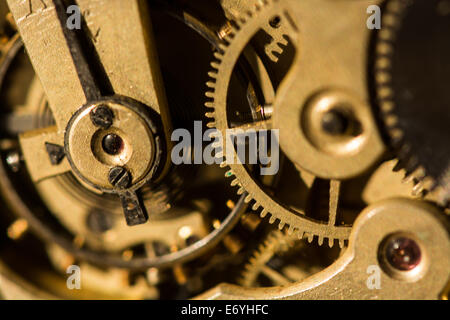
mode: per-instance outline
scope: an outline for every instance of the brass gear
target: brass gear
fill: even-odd
[[[259,245],[257,249],[253,254],[249,261],[245,266],[239,284],[245,287],[253,287],[259,274],[264,267],[276,253],[281,253],[286,252],[293,247],[295,239],[292,235],[290,236],[285,233],[281,231],[275,230],[269,234],[264,242]]]
[[[239,20],[230,24],[230,30],[224,39],[225,40],[220,46],[220,50],[214,53],[216,60],[211,63],[213,70],[209,72],[210,80],[206,84],[210,88],[205,94],[210,100],[205,103],[206,108],[213,109],[206,113],[206,117],[214,119],[206,125],[210,128],[215,128],[225,136],[226,130],[230,128],[227,117],[227,94],[233,69],[246,46],[255,34],[275,16],[283,17],[287,21],[291,21],[288,15],[289,9],[285,3],[277,0],[266,0],[262,5],[256,4],[252,12],[248,12],[245,18],[241,16]],[[231,186],[239,186],[237,193],[242,194],[247,193],[245,200],[248,203],[254,199],[253,210],[257,210],[262,207],[261,215],[262,219],[269,214],[271,215],[269,222],[273,223],[279,219],[279,228],[283,229],[285,225],[289,225],[288,234],[295,234],[300,238],[306,237],[311,243],[316,235],[320,246],[327,238],[330,248],[337,239],[341,248],[350,235],[351,227],[347,225],[338,225],[333,222],[318,220],[307,217],[304,212],[295,211],[275,201],[272,196],[263,191],[259,183],[255,181],[245,167],[241,164],[228,164],[224,162],[220,165],[231,169],[224,176],[229,177],[235,176],[231,182]],[[294,39],[296,36],[296,27],[290,27]],[[221,157],[222,153],[215,156]]]
[[[405,169],[405,182],[414,182],[413,196],[426,196],[444,206],[448,206],[450,201],[450,165],[448,155],[448,143],[449,135],[448,124],[449,116],[447,108],[449,99],[446,81],[449,70],[447,61],[450,48],[448,41],[449,19],[442,6],[445,3],[437,0],[423,1],[389,0],[383,14],[383,27],[378,33],[375,53],[374,74],[379,113],[389,138],[389,142],[394,150],[398,159],[395,170]]]
[[[281,21],[279,16],[275,15],[263,26],[263,30],[270,35],[270,41],[264,47],[264,51],[270,61],[276,62],[279,60],[279,56],[283,53],[284,47],[288,45],[288,40],[283,36],[289,31],[287,23]],[[251,11],[254,7],[258,5],[258,2],[262,3],[262,1],[245,1],[227,0],[222,0],[221,5],[225,12],[226,17],[233,20],[239,20],[242,15],[245,19],[245,13]]]
[[[245,287],[252,287],[272,285],[288,285],[288,284],[301,281],[331,265],[343,251],[324,247],[318,248],[307,244],[306,241],[297,239],[294,235],[290,235],[285,232],[277,230],[273,230],[267,235],[265,240],[260,244],[249,259],[239,280],[239,284]],[[261,280],[265,281],[269,280],[271,283],[261,283]]]

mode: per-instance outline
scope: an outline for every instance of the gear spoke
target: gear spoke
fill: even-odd
[[[331,180],[330,182],[329,197],[329,218],[328,223],[330,226],[334,226],[336,222],[336,219],[338,204],[340,192],[340,188],[341,182],[337,180]]]
[[[257,132],[261,131],[272,130],[272,121],[270,120],[260,120],[262,121],[257,121],[252,123],[244,124],[232,127],[232,129],[237,130],[243,130],[245,131],[250,130],[254,130]]]
[[[285,277],[285,276],[273,269],[265,265],[263,267],[262,265],[261,271],[264,275],[271,279],[275,285],[279,286],[283,285],[287,285],[291,283],[291,281]]]

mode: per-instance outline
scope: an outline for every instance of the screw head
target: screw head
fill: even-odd
[[[386,259],[391,266],[396,269],[402,271],[408,271],[413,269],[420,263],[422,254],[419,245],[412,239],[402,236],[398,236],[400,237],[395,237],[389,240],[385,247],[385,255]]]
[[[106,129],[110,127],[112,125],[113,121],[114,115],[112,111],[108,106],[104,105],[99,105],[92,110],[90,114],[91,120],[94,125],[101,128]]]
[[[120,189],[125,189],[130,185],[132,178],[131,180],[131,175],[126,168],[122,167],[115,167],[110,170],[108,178],[109,182],[114,186]]]

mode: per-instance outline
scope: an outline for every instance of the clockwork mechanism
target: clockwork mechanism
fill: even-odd
[[[10,299],[448,299],[450,244],[448,229],[449,171],[449,95],[446,90],[450,73],[450,5],[448,1],[390,0],[200,0],[196,1],[128,0],[0,0],[0,297]],[[379,276],[373,283],[372,270]]]

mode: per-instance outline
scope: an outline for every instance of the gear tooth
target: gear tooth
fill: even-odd
[[[245,190],[243,187],[240,187],[237,192],[238,195],[240,195],[244,194]]]
[[[412,195],[414,196],[418,196],[423,194],[424,190],[424,181],[422,180],[415,184],[412,191]]]
[[[392,114],[391,114],[385,117],[385,123],[387,126],[388,127],[395,127],[395,126],[398,122],[398,117]]]
[[[306,233],[303,235],[307,237],[307,241],[310,243],[312,243],[312,242],[314,239],[314,235],[310,233]]]
[[[220,64],[216,61],[212,61],[210,64],[213,69],[218,70],[219,70],[220,66]]]
[[[214,92],[212,91],[206,91],[205,94],[206,97],[210,98],[214,98]]]
[[[345,242],[345,240],[343,239],[339,239],[339,246],[341,249],[344,248]]]
[[[394,34],[390,28],[382,28],[379,33],[378,35],[381,40],[387,41],[391,41],[393,40],[395,35]]]
[[[269,223],[272,224],[274,224],[276,220],[276,217],[272,215],[269,219]]]
[[[265,218],[268,213],[269,212],[265,209],[263,209],[260,214],[261,219],[262,218]]]
[[[221,162],[220,164],[220,168],[225,168],[227,166],[226,162]],[[223,153],[219,152],[217,154],[216,152],[216,156],[217,158],[221,158],[223,157]]]
[[[422,180],[426,177],[426,173],[425,169],[421,166],[417,167],[413,173],[414,176],[419,179]]]
[[[279,230],[282,230],[284,228],[285,224],[284,222],[280,221],[280,223],[278,225]]]
[[[236,179],[234,179],[233,181],[232,179],[231,186],[233,186],[233,187],[238,185],[239,183],[240,182]]]
[[[446,209],[446,212],[448,216],[450,212],[450,195],[448,191],[444,188],[441,186],[439,186],[435,181],[433,187],[431,190],[437,189],[437,203],[442,207]]]
[[[215,58],[219,61],[221,61],[223,59],[223,55],[219,52],[217,51],[216,50],[213,54]]]
[[[382,111],[385,113],[389,113],[393,111],[394,109],[394,102],[390,100],[386,100],[382,101],[380,106]]]
[[[205,102],[205,107],[210,108],[214,108],[214,106],[213,102],[209,101],[207,102]]]
[[[295,228],[291,225],[289,225],[288,231],[288,235],[293,235],[293,234],[295,230]]]
[[[205,125],[209,128],[215,128],[216,127],[216,123],[213,121],[214,122],[210,122]]]
[[[390,43],[386,42],[381,42],[377,44],[376,49],[377,53],[380,55],[391,55],[393,51],[392,45]]]
[[[260,205],[258,202],[255,202],[252,207],[252,211],[253,209],[255,211],[259,209]]]
[[[271,50],[271,54],[275,56],[278,55],[278,56],[282,54],[284,49],[281,45],[280,47],[280,43],[277,43],[277,47],[274,47],[272,51]]]
[[[385,85],[380,85],[377,92],[378,96],[378,98],[383,100],[385,99],[389,99],[391,98],[393,94],[392,90],[389,86]]]
[[[384,57],[382,56],[377,59],[375,63],[375,69],[378,70],[387,70],[391,68],[391,60],[386,57]]]
[[[226,35],[224,35],[223,40],[227,42],[227,43],[231,43],[233,40],[235,36],[235,29],[232,30],[234,31],[229,31],[231,32]]]
[[[215,88],[215,83],[211,81],[207,81],[209,82],[206,82],[206,86],[209,88]]]
[[[225,51],[229,48],[228,47],[225,43],[219,43],[218,48],[219,46],[219,50],[223,51],[221,52],[227,52]]]
[[[428,176],[427,176],[421,181],[423,181],[423,185],[424,193],[423,195],[428,192],[434,190],[436,186],[434,179]]]
[[[414,176],[410,173],[406,173],[404,178],[402,179],[402,183],[408,184],[409,183],[413,182],[414,178]]]
[[[251,195],[247,195],[244,200],[245,203],[249,203],[252,199],[252,196]]]
[[[333,238],[329,238],[328,241],[328,245],[331,249],[334,245],[334,239]]]
[[[388,28],[391,30],[397,29],[398,25],[398,20],[396,16],[390,13],[385,13],[383,17],[382,25],[386,28]]]
[[[215,116],[214,112],[206,112],[205,115],[207,118],[214,118],[214,114]]]
[[[391,141],[392,139],[392,145],[396,148],[398,148],[401,144],[403,141],[403,132],[399,129],[395,128],[390,131]]]
[[[386,9],[393,14],[400,14],[403,10],[403,4],[398,1],[393,1],[389,2]]]
[[[385,85],[391,82],[391,77],[389,73],[384,71],[380,71],[376,73],[375,78],[377,83],[381,85]]]
[[[217,72],[211,71],[209,73],[208,71],[208,76],[213,79],[217,79],[217,74],[218,76]]]
[[[318,236],[318,245],[321,246],[322,246],[324,241],[324,237],[322,236]]]

